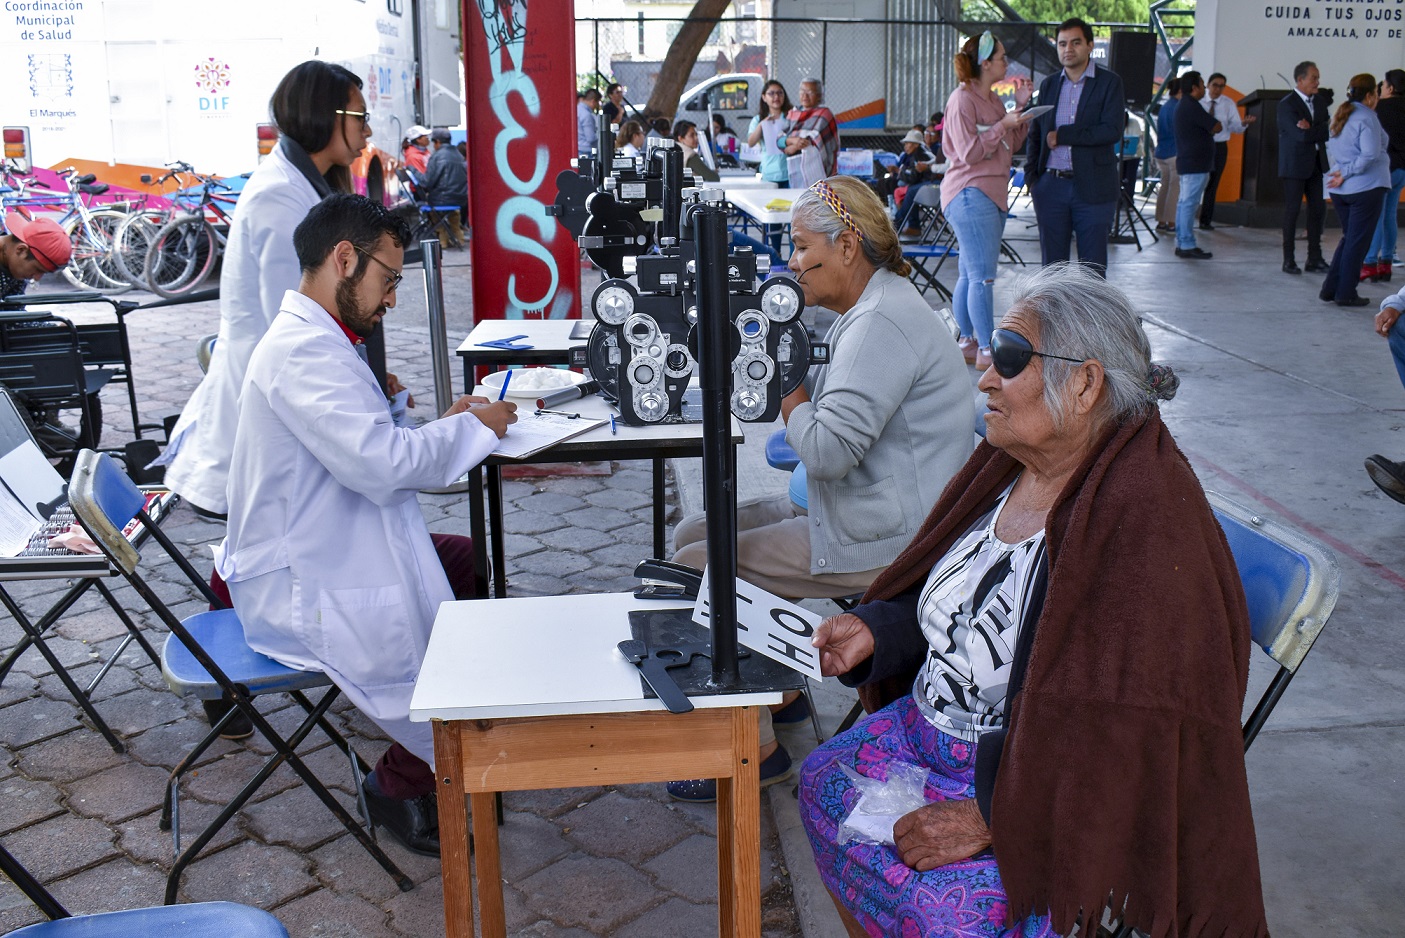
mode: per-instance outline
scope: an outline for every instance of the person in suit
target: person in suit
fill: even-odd
[[[1322,255],[1321,242],[1324,218],[1323,179],[1328,163],[1325,145],[1329,135],[1329,102],[1319,93],[1320,73],[1314,62],[1304,60],[1294,68],[1295,89],[1280,99],[1277,105],[1279,170],[1284,197],[1283,234],[1283,272],[1295,275],[1303,273],[1295,259],[1295,232],[1302,201],[1307,200],[1307,249],[1306,268],[1307,272],[1324,273],[1330,268]]]
[[[1116,212],[1120,186],[1120,163],[1116,147],[1121,142],[1125,121],[1125,98],[1122,80],[1112,71],[1092,65],[1093,32],[1087,22],[1074,17],[1061,23],[1055,36],[1063,69],[1042,82],[1037,103],[1055,107],[1036,118],[1028,136],[1026,173],[1039,226],[1043,265],[1069,260],[1072,239],[1076,236],[1080,260],[1095,265],[1099,273],[1106,273],[1108,240]]]

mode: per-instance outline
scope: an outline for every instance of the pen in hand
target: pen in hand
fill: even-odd
[[[505,397],[507,390],[513,374],[513,371],[509,369],[506,371],[497,400],[502,401]]]

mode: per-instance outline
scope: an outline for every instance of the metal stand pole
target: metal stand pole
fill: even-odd
[[[437,413],[442,414],[452,405],[454,398],[448,347],[442,267],[442,247],[437,237],[421,241],[424,258],[423,269],[434,382]]]
[[[436,237],[420,241],[424,259],[423,269],[436,406],[436,416],[446,412],[454,400],[448,345],[442,267],[442,246]],[[456,494],[469,490],[468,475],[442,488],[429,488],[422,490],[429,494]]]
[[[706,204],[696,209],[691,216],[696,246],[695,280],[698,300],[699,368],[703,416],[704,461],[703,466],[704,497],[707,508],[707,544],[711,614],[711,683],[718,687],[732,687],[741,684],[737,652],[736,579],[736,540],[737,536],[735,448],[731,439],[729,330],[728,243],[725,208],[717,204]]]

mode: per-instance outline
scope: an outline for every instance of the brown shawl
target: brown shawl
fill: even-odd
[[[1106,905],[1152,936],[1267,936],[1240,723],[1251,643],[1246,603],[1230,550],[1191,468],[1158,415],[1108,430],[1056,502],[1047,520],[1048,589],[1022,690],[1009,706],[1005,744],[992,800],[992,842],[1013,919],[1048,912],[1059,934],[1067,934],[1078,920],[1098,922]],[[983,443],[945,490],[915,540],[872,585],[865,599],[889,599],[923,580],[953,542],[992,506],[1022,466],[1002,451]],[[869,710],[910,692],[915,673],[860,689]]]

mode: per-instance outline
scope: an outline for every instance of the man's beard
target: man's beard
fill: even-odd
[[[384,315],[386,307],[382,305],[373,310],[366,312],[361,309],[358,302],[357,289],[360,281],[347,278],[338,283],[335,295],[338,316],[346,327],[362,338],[368,338],[373,332],[376,322],[376,317]]]

